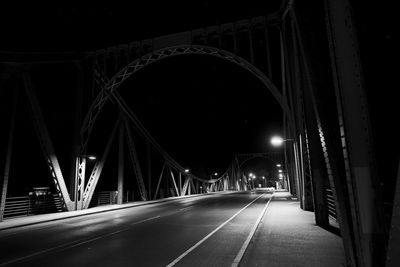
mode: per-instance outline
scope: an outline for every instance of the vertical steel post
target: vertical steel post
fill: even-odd
[[[301,34],[296,21],[295,13],[292,10],[291,14],[295,22],[296,31],[296,35],[298,42],[301,59],[301,66],[303,71],[307,90],[309,90],[310,101],[311,101],[319,134],[319,143],[323,152],[324,160],[327,174],[332,190],[334,191],[335,203],[338,213],[338,217],[340,228],[347,264],[350,266],[357,266],[357,256],[355,235],[351,219],[351,207],[345,192],[346,188],[346,184],[342,179],[342,172],[338,160],[338,155],[334,153],[336,152],[332,136],[329,135],[329,128],[328,123],[321,118],[324,115],[322,107],[323,103],[317,101],[317,95],[318,91],[314,87],[314,83],[312,79],[307,60]]]
[[[352,222],[354,226],[355,236],[358,242],[357,247],[360,266],[383,266],[385,262],[385,230],[382,195],[381,197],[379,180],[377,174],[375,159],[372,150],[372,136],[370,128],[368,109],[362,74],[362,70],[353,15],[349,0],[325,0],[327,31],[333,77],[341,136],[342,150],[344,160],[346,177],[348,185],[348,192],[353,203],[352,212]]]
[[[76,62],[77,76],[77,83],[75,93],[75,110],[73,143],[72,145],[73,147],[71,158],[70,187],[70,192],[74,192],[75,188],[75,177],[76,165],[75,167],[76,158],[79,154],[80,149],[79,145],[80,143],[79,136],[79,132],[81,124],[82,116],[82,104],[83,100],[84,82],[84,72],[82,62]],[[75,194],[72,195],[75,197]]]
[[[122,204],[123,202],[124,179],[124,125],[125,124],[121,123],[119,131],[118,153],[118,183],[117,188],[118,192],[117,199],[117,204]]]
[[[179,193],[181,196],[182,192],[182,174],[183,173],[179,172]]]
[[[324,158],[319,140],[319,135],[315,115],[313,111],[311,97],[309,93],[309,90],[305,90],[305,113],[307,133],[309,148],[309,152],[311,165],[312,181],[313,190],[314,208],[316,224],[322,227],[326,227],[329,225],[327,204],[326,197],[326,191],[323,161],[323,157]]]
[[[76,161],[75,190],[75,210],[80,210],[84,208],[84,201],[83,196],[85,188],[85,182],[86,162],[86,158],[83,156],[78,156],[76,157]]]
[[[148,200],[151,200],[152,194],[151,185],[152,187],[152,178],[151,173],[152,175],[151,168],[151,146],[150,142],[147,142],[146,145],[146,156],[147,168],[148,186]]]
[[[18,92],[18,87],[15,87],[14,97],[13,101],[13,105],[10,120],[10,125],[8,142],[7,153],[4,172],[4,178],[2,188],[0,207],[0,222],[3,221],[6,201],[7,192],[8,188],[9,174],[10,169],[11,161],[14,140],[14,133],[16,116],[16,112]]]

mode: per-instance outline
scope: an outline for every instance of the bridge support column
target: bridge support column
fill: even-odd
[[[83,156],[77,156],[76,159],[76,169],[75,174],[76,172],[75,179],[75,210],[80,210],[84,208],[83,206],[84,206],[83,196],[85,188],[85,182],[86,162],[86,158]]]
[[[5,209],[6,200],[8,187],[9,175],[13,146],[14,132],[16,116],[16,112],[18,96],[18,87],[15,87],[14,97],[12,110],[10,120],[10,125],[8,143],[6,161],[4,171],[4,177],[0,202],[0,222],[3,221]]]
[[[358,262],[358,266],[383,266],[385,262],[385,229],[382,198],[380,194],[380,186],[377,174],[376,166],[372,151],[370,124],[366,97],[364,88],[356,34],[350,2],[346,0],[325,0],[326,22],[328,39],[335,91],[341,138],[342,151],[344,160],[346,179],[348,185],[347,192],[352,209],[350,210],[354,229]]]
[[[117,188],[118,192],[117,197],[117,204],[122,204],[123,202],[124,179],[124,125],[122,122],[119,129],[118,150],[118,183]]]
[[[317,128],[316,118],[312,109],[312,104],[311,97],[308,90],[304,90],[306,91],[305,104],[305,113],[307,133],[309,148],[310,163],[312,179],[313,195],[314,208],[315,216],[315,220],[317,225],[323,227],[327,227],[329,224],[327,203],[326,196],[326,190],[325,181],[323,156],[321,146],[319,142],[318,127]]]
[[[151,161],[151,146],[150,142],[147,142],[146,145],[146,165],[147,169],[148,187],[148,200],[151,200],[152,194],[151,185],[152,187],[152,177],[151,166],[152,168]]]

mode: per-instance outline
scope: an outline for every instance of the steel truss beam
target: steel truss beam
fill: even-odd
[[[74,209],[74,205],[70,198],[61,170],[61,169],[56,156],[51,139],[44,121],[40,106],[33,88],[33,85],[28,70],[25,69],[21,75],[21,78],[24,84],[26,93],[29,101],[36,131],[39,141],[41,147],[48,165],[57,193],[63,205],[64,210],[69,211]]]
[[[106,146],[102,157],[100,161],[96,162],[96,163],[93,169],[89,178],[83,194],[83,209],[87,209],[89,207],[92,197],[100,176],[102,172],[105,162],[107,158],[113,141],[120,124],[121,124],[121,120],[117,120],[114,126]]]
[[[341,141],[345,170],[348,194],[351,206],[352,223],[354,228],[357,253],[359,266],[382,266],[385,261],[385,228],[382,198],[380,188],[372,146],[369,117],[359,55],[356,33],[350,4],[348,0],[325,0],[326,20],[327,31],[334,85],[335,90]]]
[[[144,183],[142,174],[139,162],[139,158],[138,158],[134,144],[133,139],[132,133],[127,121],[125,119],[125,126],[127,133],[129,151],[130,153],[134,171],[135,173],[136,180],[137,180],[141,198],[143,201],[148,200],[147,193]]]
[[[8,142],[6,159],[4,171],[4,175],[2,187],[2,191],[0,201],[0,222],[3,221],[4,214],[7,195],[9,176],[11,161],[12,154],[14,141],[14,134],[16,115],[17,108],[18,92],[18,85],[17,85],[14,90],[14,94],[11,115],[10,120],[10,124]]]

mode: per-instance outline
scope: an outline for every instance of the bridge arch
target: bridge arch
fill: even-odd
[[[131,62],[115,74],[111,79],[104,81],[101,85],[101,90],[93,102],[83,122],[80,133],[81,135],[81,151],[83,152],[86,148],[89,138],[91,130],[95,122],[97,117],[105,103],[111,98],[121,84],[132,75],[141,69],[153,63],[165,58],[182,55],[193,54],[214,56],[231,62],[250,72],[263,83],[272,94],[281,107],[289,122],[293,122],[290,109],[285,98],[279,91],[275,84],[271,81],[265,73],[243,58],[225,50],[209,46],[199,45],[181,45],[179,46],[173,46],[155,50]]]

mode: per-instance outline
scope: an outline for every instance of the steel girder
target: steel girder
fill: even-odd
[[[31,108],[34,121],[35,128],[38,136],[39,142],[45,157],[58,194],[63,204],[64,210],[69,211],[74,209],[73,204],[71,200],[63,177],[62,172],[55,153],[52,142],[45,123],[43,117],[36,95],[34,91],[32,82],[29,74],[27,70],[24,70],[21,78],[24,82],[25,90],[29,100]]]
[[[355,234],[358,259],[357,264],[361,266],[376,266],[383,265],[385,261],[385,228],[382,198],[380,188],[372,146],[372,140],[367,103],[363,81],[361,65],[355,28],[350,4],[348,0],[325,0],[326,22],[329,47],[334,86],[335,90],[341,141],[345,170],[348,194],[351,205],[352,222]]]
[[[127,133],[128,141],[128,145],[131,158],[136,179],[138,183],[139,190],[141,197],[142,200],[148,200],[147,193],[147,191],[145,187],[141,170],[138,157],[136,151],[134,144],[132,133],[127,121],[125,121],[125,126]]]
[[[12,154],[14,141],[15,120],[16,116],[17,109],[18,89],[18,85],[17,85],[14,92],[11,116],[10,119],[10,124],[8,140],[6,160],[5,164],[4,173],[1,196],[0,197],[0,222],[3,221],[4,214],[7,194],[9,177],[11,161]]]

